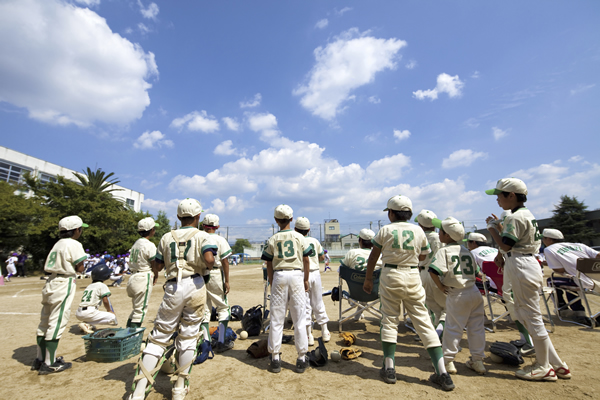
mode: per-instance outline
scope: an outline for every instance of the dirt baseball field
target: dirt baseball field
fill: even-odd
[[[555,382],[525,382],[514,377],[514,368],[484,360],[488,373],[481,377],[463,365],[469,356],[466,334],[461,344],[463,349],[456,359],[458,375],[452,376],[457,388],[452,392],[443,392],[427,380],[433,369],[425,350],[412,332],[400,324],[396,357],[397,385],[388,385],[378,377],[383,358],[379,338],[379,323],[373,317],[345,323],[344,330],[355,333],[363,356],[351,361],[329,362],[325,367],[312,367],[301,375],[294,372],[296,352],[293,342],[283,345],[281,374],[267,372],[268,358],[253,359],[245,351],[258,338],[238,339],[234,348],[192,368],[190,399],[243,399],[288,398],[293,399],[326,398],[368,398],[372,399],[407,398],[446,398],[469,399],[488,397],[499,399],[569,399],[600,398],[600,381],[597,375],[600,368],[600,327],[593,330],[561,322],[555,317],[556,330],[550,336],[559,354],[570,367],[574,378]],[[40,376],[29,368],[36,355],[35,336],[41,308],[41,290],[45,282],[38,277],[16,278],[0,287],[0,339],[3,345],[0,351],[3,381],[0,398],[5,400],[40,399],[126,399],[131,387],[137,356],[122,362],[106,363],[86,362],[84,344],[74,315],[84,288],[92,282],[88,279],[79,280],[68,327],[60,342],[58,354],[74,364],[72,369],[55,375]],[[263,277],[260,265],[241,265],[231,269],[229,304],[242,306],[245,310],[263,302]],[[111,288],[111,299],[122,327],[131,311],[131,301],[126,295],[126,279],[121,287]],[[329,327],[333,339],[326,345],[329,352],[342,347],[338,334],[338,305],[326,297],[325,302],[330,320]],[[518,332],[514,326],[502,321],[496,333],[486,333],[487,344],[518,339]],[[150,330],[162,297],[163,277],[154,288],[147,317],[143,326]],[[147,399],[171,399],[169,376],[160,373],[155,386]],[[324,291],[331,289],[339,281],[335,271],[322,274]],[[233,322],[229,325],[239,334],[241,322]],[[283,334],[293,334],[292,330],[286,329]],[[317,328],[315,338],[321,335]]]

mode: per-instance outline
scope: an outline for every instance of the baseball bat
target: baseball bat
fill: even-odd
[[[115,316],[115,325],[118,325],[117,317],[111,302],[110,297],[107,297],[111,311]]]

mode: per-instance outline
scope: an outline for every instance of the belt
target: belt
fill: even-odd
[[[197,273],[187,277],[183,277],[182,279],[186,279],[190,278],[195,279],[193,278],[201,277],[201,275]],[[166,283],[176,282],[177,280],[177,278],[174,278],[167,280]]]
[[[515,253],[515,257],[516,255],[529,256],[533,256],[533,254],[517,253]],[[507,256],[510,257],[512,257],[512,252],[507,252]]]
[[[295,268],[291,269],[282,269],[274,270],[274,272],[289,271],[300,271],[303,269],[298,268]]]
[[[400,266],[392,264],[387,264],[387,262],[384,266],[384,267],[396,269],[401,268],[399,269],[406,268],[414,269],[419,268],[416,266],[409,266],[411,267],[405,266]]]

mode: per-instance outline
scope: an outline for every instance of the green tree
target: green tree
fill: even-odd
[[[105,192],[111,192],[120,190],[122,189],[107,189],[111,186],[120,183],[119,179],[113,178],[112,180],[108,180],[115,174],[112,172],[107,174],[100,168],[96,169],[96,171],[92,171],[88,166],[86,171],[84,171],[85,175],[82,175],[78,173],[74,173],[75,177],[80,181],[81,185],[89,187],[93,189],[96,193]]]
[[[0,215],[0,252],[2,252],[2,262],[10,252],[15,251],[22,246],[26,246],[28,241],[28,234],[30,230],[38,221],[38,217],[41,213],[40,204],[32,199],[26,198],[23,193],[19,191],[19,187],[6,182],[0,181]]]
[[[170,221],[167,216],[166,212],[159,210],[155,220],[160,226],[156,229],[156,233],[152,241],[157,245],[164,234],[168,232],[172,229]]]
[[[552,219],[552,228],[559,229],[563,234],[566,242],[592,244],[592,239],[599,236],[591,226],[585,217],[587,207],[583,201],[579,201],[575,196],[571,197],[565,195],[561,197],[559,205],[555,207]]]
[[[246,239],[236,239],[235,243],[232,247],[232,254],[243,253],[244,251],[244,247],[252,247],[251,243]]]

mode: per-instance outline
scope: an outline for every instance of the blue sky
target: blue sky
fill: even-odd
[[[274,206],[284,202],[316,224],[328,218],[340,219],[343,235],[386,218],[382,210],[390,196],[401,193],[412,198],[415,213],[426,207],[442,218],[450,215],[481,228],[487,214],[500,212],[494,199],[482,193],[502,177],[514,176],[525,180],[530,190],[528,205],[538,218],[549,217],[561,194],[576,195],[592,209],[600,207],[600,167],[597,156],[600,96],[600,3],[593,1],[362,1],[234,1],[0,0],[0,144],[75,170],[98,167],[116,174],[124,186],[143,192],[146,198],[142,208],[154,213],[163,208],[172,219],[179,199],[197,197],[206,211],[219,214],[222,226],[231,226],[230,235],[260,240],[270,233]]]

